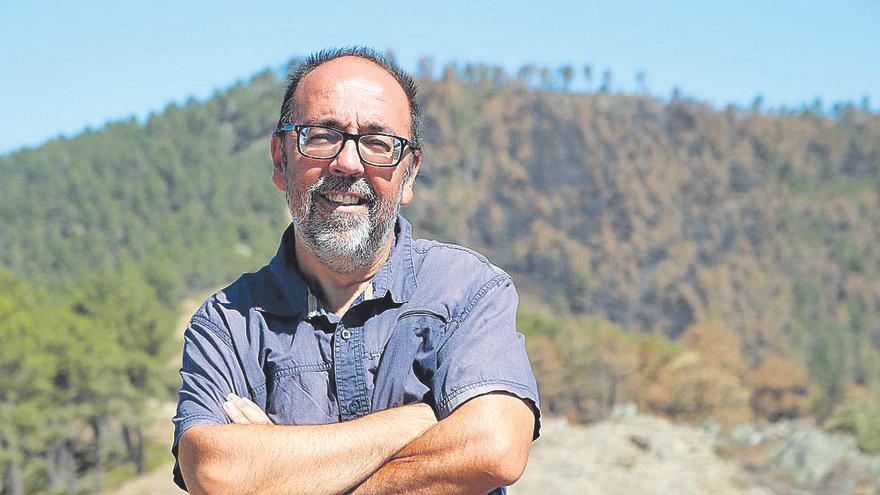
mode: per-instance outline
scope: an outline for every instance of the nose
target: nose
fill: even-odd
[[[364,168],[361,162],[357,149],[357,142],[353,139],[347,139],[336,158],[332,160],[329,166],[329,171],[332,175],[345,177],[363,174]]]

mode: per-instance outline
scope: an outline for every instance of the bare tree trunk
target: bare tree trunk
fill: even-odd
[[[606,400],[606,416],[612,411],[617,402],[617,398],[619,377],[613,372],[609,372],[609,385],[608,394]]]
[[[145,470],[144,451],[144,446],[142,428],[138,425],[133,427],[123,426],[123,439],[126,447],[127,459],[135,465],[137,474],[143,474]]]
[[[145,471],[145,458],[144,439],[142,427],[139,425],[135,427],[136,449],[136,457],[135,462],[138,474],[143,474]]]
[[[19,460],[16,454],[7,465],[7,469],[5,485],[10,495],[24,495],[23,481],[19,463]]]
[[[95,437],[95,492],[99,494],[102,490],[103,455],[103,429],[101,425],[100,418],[94,418],[91,422]]]
[[[60,464],[60,446],[57,444],[51,446],[48,448],[45,456],[46,460],[46,471],[48,482],[48,488],[50,492],[59,492],[64,482],[63,475]]]
[[[134,450],[134,441],[132,427],[126,424],[122,424],[122,437],[125,448],[126,456],[126,460],[133,463],[135,455]]]
[[[76,495],[78,492],[75,461],[72,451],[72,447],[69,440],[65,440],[60,446],[59,459],[59,463],[62,476],[66,479],[68,495]]]

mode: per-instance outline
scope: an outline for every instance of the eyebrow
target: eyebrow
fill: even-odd
[[[341,130],[347,126],[337,119],[331,118],[324,118],[326,119],[311,120],[304,122],[304,125],[312,125],[329,127]],[[395,135],[394,131],[387,126],[377,122],[369,122],[364,126],[368,131],[386,134]]]

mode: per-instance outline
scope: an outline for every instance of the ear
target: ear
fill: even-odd
[[[421,150],[413,151],[413,159],[414,161],[410,175],[403,187],[403,193],[401,199],[401,206],[405,206],[412,201],[414,194],[413,190],[415,181],[420,168],[421,158]]]
[[[279,136],[273,135],[270,144],[270,149],[273,165],[273,172],[272,181],[276,188],[283,192],[286,190],[285,172],[283,165],[283,158],[282,154],[284,153],[283,144]]]

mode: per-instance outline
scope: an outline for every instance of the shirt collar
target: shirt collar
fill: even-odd
[[[273,314],[305,318],[314,308],[315,301],[310,302],[310,292],[304,278],[298,269],[295,257],[294,228],[292,223],[284,232],[277,252],[266,268],[271,280],[271,289],[262,291],[261,305],[260,309]],[[407,301],[417,286],[414,268],[412,248],[413,241],[411,224],[399,214],[395,226],[395,238],[389,258],[374,276],[372,283],[372,296],[364,299],[382,299],[389,298],[399,305]]]
[[[392,246],[389,258],[374,276],[373,282],[375,299],[382,299],[388,297],[397,304],[401,304],[407,302],[417,287],[413,258],[413,245],[412,228],[410,224],[402,215],[398,215],[395,227],[395,241]]]
[[[264,270],[268,271],[268,280],[261,287],[259,301],[261,305],[260,309],[278,315],[303,317],[309,313],[309,291],[306,283],[297,266],[295,256],[294,227],[291,223],[284,232],[278,249],[275,255]]]

